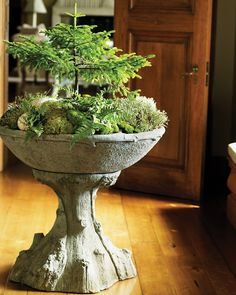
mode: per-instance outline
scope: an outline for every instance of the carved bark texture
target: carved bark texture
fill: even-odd
[[[115,183],[120,173],[118,172],[107,174],[68,174],[45,172],[34,169],[34,176],[40,181],[52,187],[57,194],[59,199],[59,207],[57,211],[57,218],[50,232],[45,236],[42,234],[35,234],[33,242],[29,250],[20,252],[20,253],[10,275],[10,280],[22,283],[39,290],[84,293],[94,293],[107,288],[118,281],[133,277],[137,274],[132,262],[130,250],[116,248],[107,237],[103,234],[101,226],[96,220],[95,215],[95,205],[96,193],[99,187],[105,186],[109,186]]]

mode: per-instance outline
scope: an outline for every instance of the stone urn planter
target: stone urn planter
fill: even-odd
[[[41,182],[50,186],[57,194],[59,201],[56,220],[50,232],[45,236],[40,233],[35,234],[31,247],[27,250],[21,251],[10,274],[10,280],[24,284],[39,290],[84,293],[96,293],[109,287],[118,281],[134,277],[137,274],[131,258],[130,250],[116,248],[103,233],[100,223],[95,218],[95,205],[96,193],[99,187],[110,186],[116,182],[121,170],[131,166],[147,154],[164,134],[166,129],[162,128],[147,132],[134,134],[126,134],[120,133],[109,135],[95,135],[79,141],[70,150],[70,141],[71,135],[47,135],[25,142],[25,132],[4,127],[0,127],[0,134],[7,147],[22,161],[33,168],[34,177]]]

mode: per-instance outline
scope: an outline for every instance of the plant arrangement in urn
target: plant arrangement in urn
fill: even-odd
[[[134,53],[118,55],[119,49],[109,46],[109,38],[112,32],[93,32],[95,26],[77,25],[79,17],[84,17],[75,9],[73,25],[60,24],[44,31],[46,41],[39,42],[32,37],[22,37],[22,42],[8,42],[8,52],[18,59],[23,65],[27,65],[30,69],[47,71],[56,78],[59,83],[66,79],[73,81],[73,86],[67,88],[68,98],[60,98],[60,87],[56,86],[53,96],[41,95],[30,95],[11,104],[8,111],[1,120],[1,124],[15,129],[26,130],[27,137],[40,136],[44,134],[73,134],[73,140],[95,134],[107,134],[120,132],[133,133],[149,131],[165,125],[166,121],[166,113],[158,110],[152,98],[140,97],[138,91],[131,91],[126,85],[130,78],[139,77],[137,73],[140,68],[152,65],[148,60],[152,55],[143,57]],[[95,84],[101,87],[95,95],[83,95],[79,93],[79,81],[90,84]]]
[[[17,157],[30,166],[36,179],[52,187],[58,196],[59,206],[55,223],[47,235],[35,234],[34,240],[29,250],[21,251],[9,277],[12,281],[19,282],[40,290],[85,293],[93,293],[107,288],[118,281],[133,277],[137,274],[132,262],[130,250],[116,248],[102,232],[101,226],[95,217],[95,203],[96,193],[99,187],[113,185],[121,171],[141,159],[158,141],[164,133],[167,120],[166,113],[157,109],[154,100],[140,95],[140,91],[131,91],[126,85],[129,79],[139,77],[137,73],[140,68],[151,65],[148,59],[153,56],[144,57],[134,54],[120,54],[118,49],[109,47],[109,38],[112,32],[93,32],[94,26],[78,25],[78,19],[83,16],[77,12],[77,4],[73,15],[73,24],[59,24],[44,31],[45,41],[39,42],[30,37],[23,37],[22,42],[7,42],[9,53],[19,59],[22,64],[36,70],[42,69],[50,72],[57,82],[52,95],[38,94],[17,98],[3,115],[0,121],[0,134],[6,145]],[[80,82],[98,85],[98,90],[95,95],[81,94],[78,87]],[[66,78],[73,82],[66,89],[60,86]],[[67,93],[65,98],[61,96],[62,90]]]

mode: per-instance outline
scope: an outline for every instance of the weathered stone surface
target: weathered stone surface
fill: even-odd
[[[131,258],[131,254],[127,249],[117,249],[103,233],[101,226],[95,219],[95,203],[96,193],[99,187],[112,185],[116,180],[120,172],[115,172],[126,168],[135,163],[147,154],[150,150],[159,140],[165,132],[164,128],[157,129],[149,132],[134,134],[126,134],[120,133],[109,135],[96,135],[80,141],[70,150],[70,143],[71,135],[48,135],[25,142],[25,131],[13,130],[0,126],[0,134],[7,147],[22,161],[33,168],[36,179],[52,187],[59,197],[59,206],[55,223],[50,232],[46,236],[37,233],[29,250],[21,251],[9,277],[12,281],[19,282],[40,290],[82,293],[94,293],[107,288],[116,282],[135,276],[136,271]]]
[[[59,207],[57,211],[57,217],[54,225],[50,232],[44,237],[43,234],[36,234],[33,243],[29,250],[21,252],[11,272],[10,277],[12,281],[19,282],[40,290],[85,293],[97,292],[107,288],[118,281],[133,277],[137,274],[131,258],[131,253],[125,249],[119,249],[114,246],[108,238],[104,236],[101,226],[96,220],[95,215],[95,203],[96,193],[99,187],[112,185],[118,177],[120,172],[108,174],[65,174],[46,172],[34,170],[35,177],[42,182],[52,187],[59,197]]]
[[[147,132],[134,134],[128,134],[120,133],[108,135],[96,135],[88,137],[87,139],[81,140],[70,149],[70,143],[71,135],[45,135],[40,138],[35,138],[25,142],[25,131],[13,130],[0,126],[0,134],[6,145],[18,158],[31,167],[39,170],[66,173],[108,173],[122,170],[134,164],[147,154],[151,149],[159,140],[166,130],[162,128]]]

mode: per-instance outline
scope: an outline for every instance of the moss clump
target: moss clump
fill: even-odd
[[[109,134],[116,133],[120,132],[120,130],[119,126],[115,123],[110,123],[109,125],[109,123],[105,125],[100,127],[100,134]]]
[[[119,126],[124,133],[133,133],[135,128],[126,122],[125,121],[121,121],[120,123],[119,121]]]
[[[69,122],[67,118],[62,116],[51,116],[51,117],[47,119],[46,123],[44,125],[44,133],[47,134],[69,134],[73,133],[73,125]]]
[[[79,126],[78,127],[82,125],[84,121],[85,117],[85,116],[81,111],[75,110],[71,109],[73,110],[68,110],[67,113],[67,117],[70,122],[75,126]]]
[[[18,129],[18,127],[17,123],[19,118],[23,113],[22,109],[16,106],[10,106],[10,107],[3,115],[0,120],[0,125],[2,126],[6,126],[12,129]]]
[[[60,102],[59,100],[57,101],[48,101],[43,103],[39,106],[39,110],[43,115],[43,125],[44,133],[47,134],[69,134],[73,133],[73,126],[71,122],[67,119],[67,111]]]
[[[168,119],[165,111],[161,111],[157,109],[156,104],[153,98],[149,98],[142,96],[138,96],[136,97],[121,99],[117,101],[117,107],[119,110],[118,114],[120,119],[119,125],[123,132],[128,133],[133,133],[144,132],[152,130],[156,128],[159,128],[167,125]]]

